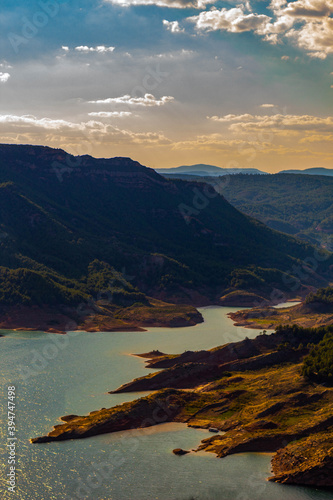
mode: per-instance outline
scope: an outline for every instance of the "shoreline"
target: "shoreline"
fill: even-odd
[[[144,332],[153,327],[177,328],[194,326],[203,322],[202,314],[192,305],[180,305],[163,302],[152,298],[150,305],[135,305],[128,307],[118,307],[101,304],[84,315],[80,315],[77,309],[62,306],[56,307],[40,306],[11,306],[0,312],[0,330],[9,331],[44,332],[44,333],[65,334],[69,331],[102,332]]]
[[[219,458],[240,453],[272,453],[272,474],[267,480],[287,484],[294,484],[321,487],[333,487],[333,460],[326,448],[333,440],[333,388],[310,382],[302,374],[303,358],[308,355],[314,333],[312,329],[305,330],[300,327],[284,327],[271,334],[262,333],[255,338],[228,343],[208,350],[191,351],[170,355],[156,349],[148,352],[128,354],[142,359],[153,372],[128,382],[109,393],[115,394],[120,393],[149,392],[148,396],[137,395],[138,399],[109,408],[92,411],[86,415],[69,415],[61,417],[62,423],[54,426],[48,434],[30,439],[33,444],[86,438],[108,433],[153,427],[160,423],[183,423],[190,427],[206,430],[213,428],[217,430],[201,440],[195,451],[215,454]],[[268,310],[277,315],[296,308],[298,312],[302,305]],[[247,309],[234,314],[249,313]],[[313,442],[319,443],[314,448]]]
[[[110,408],[102,408],[84,416],[72,415],[61,417],[62,423],[57,425],[46,435],[30,439],[32,443],[43,443],[91,437],[106,433],[153,427],[162,422],[185,423],[189,427],[205,430],[214,428],[219,431],[201,440],[196,450],[215,454],[220,458],[239,453],[273,453],[272,464],[274,476],[269,477],[268,481],[322,487],[333,487],[330,458],[324,450],[318,456],[317,449],[323,450],[322,435],[326,446],[333,438],[333,388],[307,382],[301,374],[302,359],[309,351],[299,347],[300,340],[304,338],[304,330],[287,329],[270,335],[260,335],[251,340],[246,339],[206,351],[187,351],[179,355],[168,355],[157,350],[133,355],[149,361],[149,368],[163,368],[126,384],[111,393],[150,391],[150,395]],[[302,460],[303,447],[310,456],[307,469],[292,465]],[[291,343],[290,347],[280,350],[287,337]],[[313,439],[319,444],[311,456]],[[316,471],[319,466],[322,475],[316,479]]]
[[[60,305],[56,307],[42,306],[11,306],[0,312],[0,330],[9,331],[44,332],[44,333],[65,334],[69,331],[102,332],[144,332],[151,328],[178,328],[198,325],[203,322],[203,317],[197,308],[214,307],[230,307],[241,308],[242,310],[229,313],[228,315],[234,322],[234,326],[255,329],[265,328],[272,329],[275,325],[268,322],[264,325],[242,319],[242,314],[245,308],[253,306],[244,302],[242,294],[240,294],[240,300],[236,300],[235,295],[232,304],[222,300],[210,302],[193,303],[192,305],[169,303],[156,299],[150,298],[152,307],[133,307],[109,309],[102,306],[97,306],[97,312],[92,311],[84,316],[79,316],[76,309]],[[290,298],[285,300],[292,303],[299,298]],[[280,304],[268,305],[269,309]]]

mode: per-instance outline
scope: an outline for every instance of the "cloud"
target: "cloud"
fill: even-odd
[[[308,22],[300,29],[293,29],[286,35],[295,40],[298,46],[308,51],[308,56],[322,59],[326,59],[326,56],[333,53],[333,18],[325,18],[319,22],[311,21],[313,22]]]
[[[241,148],[248,147],[251,145],[249,141],[245,141],[241,139],[226,139],[224,135],[217,133],[205,135],[198,135],[195,139],[176,142],[172,144],[172,149],[179,150],[189,150],[193,149],[206,150],[225,151],[232,152],[237,151],[237,148]]]
[[[79,46],[75,47],[75,50],[79,52],[86,53],[96,52],[97,53],[109,53],[114,51],[115,49],[115,47],[109,46],[111,47],[107,47],[103,45],[99,45],[101,46],[92,47],[84,46]],[[63,47],[62,46],[63,50],[67,51],[69,50],[68,47]]]
[[[254,131],[266,129],[267,132],[272,131],[294,130],[295,131],[310,131],[317,130],[331,132],[333,125],[333,117],[319,117],[308,115],[291,115],[277,114],[269,116],[270,115],[256,115],[244,114],[242,115],[228,115],[220,117],[217,116],[207,117],[211,120],[216,122],[229,123],[229,130],[237,133],[242,132]]]
[[[87,114],[90,116],[98,117],[102,118],[119,117],[119,118],[131,116],[132,114],[131,112],[127,112],[123,111],[119,112],[116,111],[112,112],[101,111],[99,112],[91,112]]]
[[[173,33],[181,33],[185,32],[184,28],[181,28],[178,21],[171,21],[163,20],[163,24],[166,28],[168,30],[172,32]]]
[[[2,61],[4,62],[0,63],[0,68],[7,69],[5,70],[11,69],[14,67],[7,63],[9,62],[6,61]]]
[[[64,120],[56,120],[48,118],[38,118],[32,115],[25,115],[21,116],[13,115],[0,115],[0,129],[1,139],[21,137],[20,141],[24,138],[33,143],[35,139],[54,144],[59,142],[81,141],[90,142],[94,144],[107,142],[111,144],[123,144],[127,145],[131,144],[146,145],[165,145],[170,143],[169,139],[165,137],[163,133],[157,132],[143,132],[137,133],[130,130],[121,129],[112,125],[93,120],[77,123]]]
[[[149,61],[172,60],[176,60],[187,59],[193,57],[196,53],[195,51],[186,49],[183,49],[179,50],[175,50],[167,52],[155,54],[148,56],[147,59]]]
[[[11,75],[9,73],[5,72],[0,72],[0,83],[6,83],[9,79]]]
[[[273,104],[261,104],[260,107],[265,108],[273,108],[276,106]]]
[[[217,122],[224,122],[228,123],[234,121],[242,122],[246,121],[250,121],[253,120],[254,116],[250,114],[234,115],[236,114],[229,114],[221,117],[214,115],[216,116],[210,116],[212,117],[207,116],[207,119]]]
[[[60,130],[64,131],[72,129],[75,130],[82,130],[85,128],[83,124],[72,123],[65,120],[57,120],[46,118],[39,119],[32,115],[24,115],[20,116],[14,115],[0,115],[0,124],[5,125],[9,127],[20,127],[20,129],[24,129],[30,127],[43,129],[48,130]]]
[[[151,107],[154,106],[161,106],[174,101],[174,98],[170,96],[164,96],[159,99],[155,98],[155,96],[147,93],[142,97],[132,97],[129,95],[125,95],[120,97],[103,99],[102,100],[88,101],[88,103],[93,104],[123,104],[127,105]]]
[[[272,12],[272,16],[252,12],[249,4],[241,4],[233,8],[214,9],[202,12],[198,15],[190,17],[186,20],[195,23],[197,30],[215,31],[219,30],[233,33],[252,32],[257,35],[262,36],[264,40],[272,44],[277,44],[289,39],[298,47],[305,50],[310,57],[324,59],[333,52],[333,0],[298,0],[289,3],[285,0],[272,0],[269,7]],[[288,56],[282,56],[281,60],[287,60]]]
[[[283,10],[284,15],[294,16],[299,18],[306,17],[315,17],[313,18],[321,17],[325,17],[330,15],[333,7],[333,2],[329,0],[299,0],[297,1],[288,3],[288,4]]]
[[[127,7],[141,5],[155,5],[161,7],[176,8],[180,9],[191,8],[196,8],[198,9],[205,8],[207,4],[214,3],[215,0],[105,0],[105,2],[111,3],[116,5],[120,5],[124,7]]]
[[[300,142],[301,143],[315,143],[328,142],[332,142],[333,144],[333,135],[310,135],[312,136],[307,136],[301,139]]]
[[[202,30],[214,31],[218,30],[236,33],[246,32],[248,31],[261,32],[270,20],[271,18],[262,14],[245,13],[245,6],[243,5],[231,9],[223,8],[220,10],[215,9],[215,10],[201,12],[198,16],[191,16],[188,20],[195,23],[197,29]]]

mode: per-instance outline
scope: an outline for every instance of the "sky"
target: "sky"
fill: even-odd
[[[127,156],[149,167],[162,168],[203,163],[226,167],[258,168],[270,172],[293,168],[332,167],[333,151],[333,0],[216,1],[211,0],[16,0],[2,0],[0,10],[0,143],[38,144],[64,149],[73,154],[88,154],[98,157]]]

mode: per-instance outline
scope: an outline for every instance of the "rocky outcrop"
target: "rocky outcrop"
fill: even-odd
[[[295,484],[322,487],[333,487],[333,431],[305,438],[290,444],[284,448],[280,449],[272,459],[272,469],[274,476],[268,479],[273,481],[285,484]]]
[[[177,448],[173,450],[173,454],[174,454],[178,456],[182,456],[187,454],[191,452],[184,450],[180,448]]]

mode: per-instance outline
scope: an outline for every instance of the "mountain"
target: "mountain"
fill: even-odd
[[[204,164],[196,164],[194,165],[187,165],[170,168],[156,168],[155,171],[162,175],[172,176],[177,175],[177,178],[183,178],[183,176],[197,176],[201,177],[231,175],[239,174],[260,175],[272,175],[267,172],[254,168],[227,168]],[[281,174],[297,174],[318,175],[333,176],[333,169],[316,167],[314,168],[310,168],[303,170],[284,170],[277,173]]]
[[[285,173],[294,174],[301,174],[314,175],[318,175],[333,176],[333,169],[317,167],[313,168],[309,168],[304,170],[285,170],[280,172],[281,174]]]
[[[160,169],[154,169],[160,174],[174,175],[177,174],[197,176],[211,176],[232,175],[240,173],[249,174],[266,174],[266,172],[261,171],[257,169],[251,168],[226,168],[203,164],[195,164],[197,165],[181,166],[172,168]]]
[[[0,284],[0,307],[10,307],[13,303],[25,305],[38,304],[75,304],[95,298],[121,297],[116,305],[120,307],[131,306],[137,302],[149,307],[147,296],[169,301],[188,303],[217,303],[219,297],[227,291],[246,290],[267,298],[274,287],[291,294],[296,294],[290,283],[297,284],[297,294],[310,285],[316,287],[326,285],[333,259],[330,253],[320,259],[314,273],[303,261],[313,256],[316,250],[308,244],[271,230],[259,222],[241,213],[206,184],[168,179],[128,158],[97,159],[87,156],[74,157],[59,149],[37,146],[0,145],[0,261],[2,275],[6,277]],[[303,264],[303,273],[295,271]],[[15,296],[11,299],[14,288]]]
[[[244,213],[261,221],[271,228],[294,236],[329,249],[333,249],[333,179],[329,177],[288,174],[273,174],[265,176],[251,176],[239,174],[230,177],[226,183],[223,176],[220,184],[218,179],[209,177],[202,178],[203,181],[213,184],[231,204]]]

